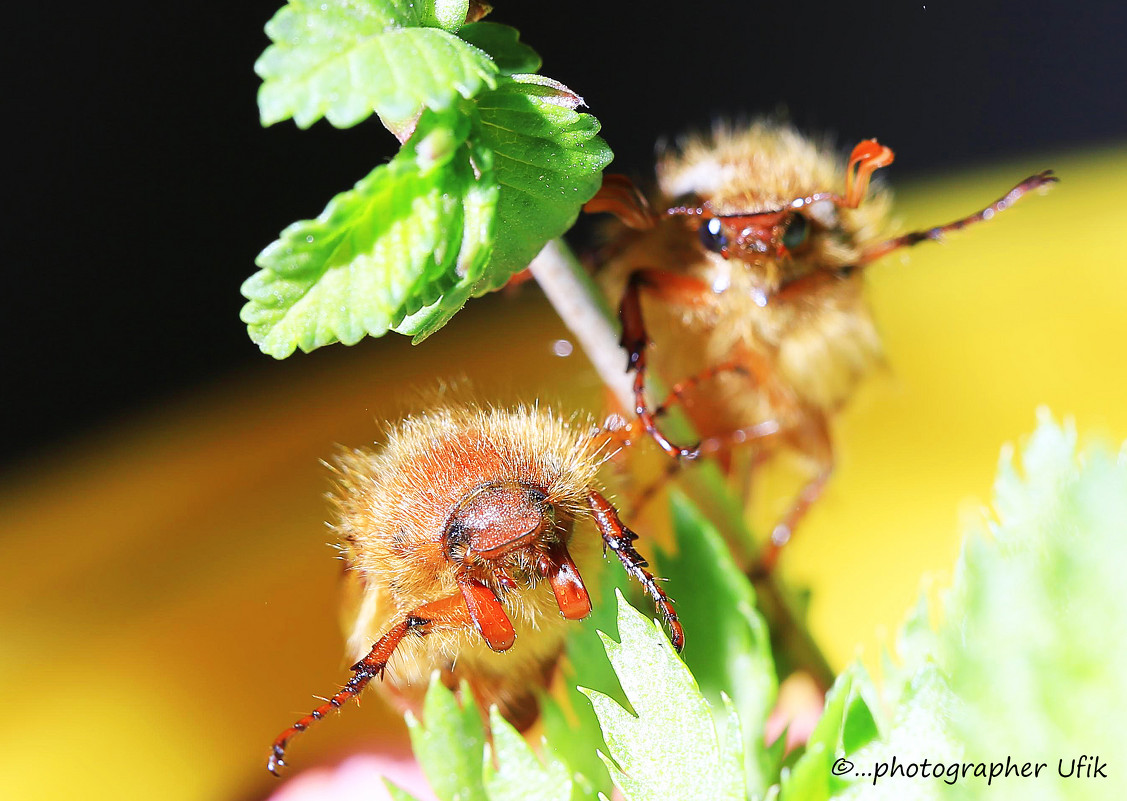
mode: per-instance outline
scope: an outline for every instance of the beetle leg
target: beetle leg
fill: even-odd
[[[1030,191],[1046,186],[1059,180],[1052,174],[1053,170],[1047,170],[1023,180],[1012,188],[1002,197],[988,206],[972,214],[950,223],[919,231],[911,232],[878,244],[863,254],[860,261],[861,265],[867,264],[897,249],[914,245],[927,240],[938,241],[947,233],[958,230],[975,223],[991,219],[999,212],[1006,209]]]
[[[730,360],[705,369],[679,382],[672,387],[664,400],[652,412],[655,418],[661,416],[675,403],[685,404],[685,393],[695,388],[700,384],[722,373],[730,372],[750,378],[753,377],[748,367],[738,360]]]
[[[646,370],[646,352],[651,343],[645,326],[641,308],[641,289],[646,288],[669,300],[689,305],[701,302],[711,291],[703,281],[661,270],[647,268],[638,270],[631,274],[619,308],[619,315],[623,330],[620,343],[628,354],[627,370],[635,372],[633,387],[636,415],[643,428],[662,450],[673,457],[692,459],[698,455],[697,447],[683,448],[672,444],[656,424],[653,411],[649,408],[645,392]]]
[[[476,581],[459,579],[458,583],[464,600],[464,604],[473,625],[493,651],[506,651],[514,644],[516,636],[514,628],[498,598],[492,589]]]
[[[699,449],[702,454],[709,454],[728,449],[738,445],[753,443],[780,435],[783,429],[777,420],[772,419],[750,426],[737,429],[720,436],[705,438],[700,444]]]
[[[463,593],[446,597],[420,606],[397,623],[376,642],[367,656],[352,666],[353,675],[345,686],[324,703],[283,731],[273,742],[267,766],[269,771],[277,777],[281,768],[285,767],[285,749],[292,738],[332,711],[338,710],[349,700],[359,695],[374,677],[382,678],[388,662],[403,638],[412,631],[425,635],[432,626],[476,626],[476,621],[466,601],[466,589]],[[470,590],[471,595],[477,590]]]
[[[770,537],[759,558],[756,572],[762,575],[770,574],[777,562],[782,548],[792,540],[796,528],[811,506],[821,495],[833,471],[834,461],[828,423],[824,417],[811,419],[803,428],[795,432],[799,438],[794,445],[806,455],[816,458],[819,466],[815,475],[799,491],[786,514],[773,528]]]
[[[770,573],[777,562],[781,549],[792,539],[795,529],[810,507],[822,493],[833,471],[832,463],[823,467],[816,476],[804,485],[793,502],[791,508],[782,520],[773,529],[770,539],[764,548],[758,564],[759,572]]]
[[[726,453],[733,447],[765,440],[778,435],[782,429],[777,421],[769,420],[758,424],[738,429],[721,436],[710,437],[701,441],[699,448],[700,455]],[[676,460],[667,462],[661,476],[650,482],[633,498],[629,517],[639,514],[664,486],[676,476],[683,466],[682,462]]]
[[[673,606],[673,602],[658,585],[658,581],[646,568],[648,564],[635,549],[631,543],[639,537],[623,524],[613,506],[598,492],[593,491],[588,494],[588,503],[593,513],[595,522],[604,540],[605,545],[617,555],[627,573],[641,584],[646,593],[651,596],[670,631],[672,646],[680,652],[684,645],[684,632]]]

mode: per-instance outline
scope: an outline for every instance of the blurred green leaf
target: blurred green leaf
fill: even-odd
[[[658,624],[649,620],[628,605],[618,592],[620,643],[602,635],[604,647],[635,714],[600,692],[585,689],[599,719],[611,754],[604,759],[615,783],[629,801],[648,799],[744,799],[742,736],[727,726],[728,742],[721,743],[711,708]]]
[[[479,21],[465,26],[459,32],[460,37],[489,54],[495,61],[502,76],[517,73],[534,73],[541,67],[541,58],[533,49],[519,40],[519,33],[516,29],[506,25],[487,21]]]
[[[750,794],[761,796],[779,771],[764,743],[764,726],[778,690],[766,624],[756,610],[755,592],[745,575],[740,571],[716,528],[680,492],[672,496],[672,517],[677,551],[675,555],[657,551],[658,574],[667,579],[666,590],[676,603],[678,614],[688,634],[682,657],[714,709],[720,709],[722,694],[731,695],[742,727],[747,770],[746,781]]]
[[[455,29],[449,16],[455,4],[441,2],[431,8],[404,0],[290,0],[265,27],[273,44],[265,50],[254,67],[263,81],[258,98],[262,123],[268,125],[292,117],[298,126],[306,129],[324,115],[334,126],[344,128],[357,124],[374,111],[393,131],[425,109],[448,109],[459,97],[470,99],[484,89],[495,87],[498,67],[486,53],[439,26]]]
[[[492,731],[492,749],[496,756],[498,767],[494,769],[488,748],[484,763],[485,785],[491,801],[523,801],[528,798],[540,801],[569,801],[572,797],[572,780],[567,766],[547,753],[542,764],[519,733],[494,708],[489,712]]]
[[[996,521],[985,532],[968,535],[949,592],[936,604],[922,598],[897,640],[899,664],[890,661],[882,694],[892,707],[892,721],[881,739],[856,753],[859,770],[870,770],[879,761],[979,764],[1041,762],[1047,766],[1036,779],[975,777],[975,767],[955,781],[901,777],[859,781],[836,798],[882,798],[1099,799],[1127,797],[1127,774],[1111,766],[1127,764],[1127,607],[1123,600],[1123,578],[1127,570],[1127,459],[1095,446],[1076,457],[1077,437],[1072,426],[1059,426],[1043,411],[1039,428],[1022,451],[1020,474],[1009,448],[1003,455],[995,488]],[[1060,759],[1067,774],[1072,759],[1087,753],[1108,763],[1107,778],[1063,778],[1057,774]]]
[[[485,744],[485,736],[480,713],[467,686],[463,686],[461,692],[466,701],[463,705],[459,704],[453,693],[443,685],[437,670],[433,675],[424,701],[423,718],[421,722],[408,712],[406,717],[414,753],[422,768],[435,795],[442,801],[488,801],[482,774],[482,762]]]
[[[396,785],[389,780],[384,779],[384,785],[390,798],[394,801],[419,801],[414,796]]]
[[[996,522],[988,533],[968,537],[946,605],[939,633],[939,660],[948,673],[951,689],[962,703],[952,721],[970,760],[989,760],[1005,755],[1049,762],[1048,777],[1028,788],[1006,783],[997,797],[1094,799],[1127,798],[1127,634],[1127,604],[1124,600],[1124,577],[1127,573],[1127,460],[1098,447],[1089,448],[1078,458],[1075,428],[1057,426],[1043,410],[1040,426],[1021,453],[1021,473],[1014,467],[1011,452],[1004,452],[995,489]],[[1057,760],[1063,758],[1066,771],[1073,757],[1096,754],[1119,769],[1108,769],[1108,781],[1065,779],[1057,774]],[[968,787],[955,787],[964,797]]]

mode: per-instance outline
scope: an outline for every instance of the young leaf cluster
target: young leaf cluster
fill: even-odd
[[[272,42],[255,66],[263,82],[258,98],[263,125],[291,118],[305,128],[323,117],[336,127],[350,127],[375,114],[403,143],[398,155],[331,200],[317,218],[293,223],[255,259],[259,270],[243,284],[244,305],[241,316],[253,341],[276,359],[339,341],[348,344],[392,330],[421,340],[439,329],[471,298],[497,289],[526,266],[545,243],[570,228],[582,204],[596,192],[611,155],[592,116],[577,111],[583,100],[561,83],[533,74],[541,61],[512,28],[487,21],[465,22],[470,3],[393,0],[291,0],[266,26]]]

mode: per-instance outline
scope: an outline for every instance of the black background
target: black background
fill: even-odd
[[[9,13],[6,128],[18,138],[7,163],[6,286],[2,296],[4,463],[205,384],[281,368],[251,344],[239,319],[239,284],[252,272],[254,255],[292,221],[317,215],[326,201],[394,152],[396,142],[374,120],[341,132],[322,121],[306,132],[287,121],[265,130],[258,126],[253,62],[268,43],[262,29],[279,2],[85,5],[62,11],[58,4],[24,5]],[[648,176],[655,140],[724,117],[770,113],[784,107],[801,128],[835,132],[841,145],[874,135],[897,150],[896,182],[917,173],[959,167],[1031,151],[1061,150],[1127,140],[1125,15],[1119,3],[705,3],[521,2],[497,0],[492,20],[515,25],[544,58],[543,72],[583,94],[617,157],[613,170]]]

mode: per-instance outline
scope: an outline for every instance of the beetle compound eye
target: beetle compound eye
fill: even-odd
[[[712,218],[703,222],[699,229],[699,235],[702,245],[708,250],[717,253],[721,253],[728,247],[728,241],[723,231],[723,227],[720,219],[716,218]]]
[[[791,216],[786,225],[781,242],[784,247],[789,251],[794,251],[801,247],[807,240],[810,232],[810,225],[806,218],[801,214],[796,213]]]

